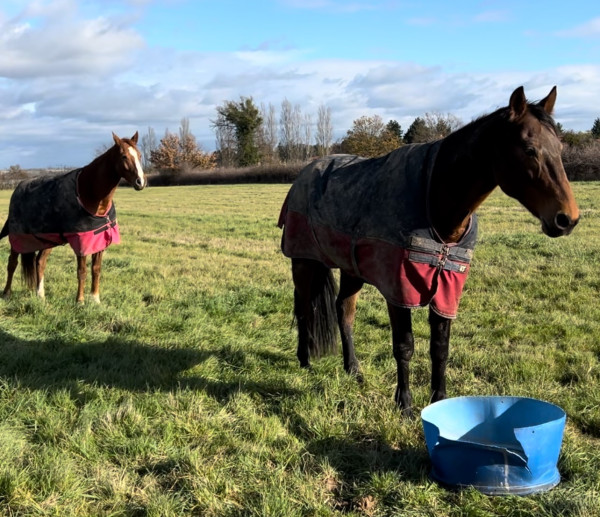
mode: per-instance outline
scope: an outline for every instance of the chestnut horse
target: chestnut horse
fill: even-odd
[[[99,286],[103,252],[110,244],[121,242],[112,198],[121,179],[125,179],[137,190],[142,190],[147,184],[140,162],[141,154],[137,147],[138,135],[137,131],[132,138],[120,138],[113,133],[114,145],[83,168],[55,176],[45,176],[22,182],[16,188],[11,198],[8,218],[0,234],[0,239],[9,236],[11,247],[7,270],[7,280],[3,293],[4,298],[10,296],[13,277],[20,254],[24,280],[29,288],[35,289],[41,298],[45,297],[44,274],[48,258],[54,246],[69,243],[77,257],[78,288],[76,300],[79,304],[84,302],[87,256],[92,255],[92,278],[91,295],[94,302],[99,302]]]
[[[324,158],[306,167],[293,184],[282,209],[279,225],[284,227],[282,250],[291,259],[294,287],[294,312],[298,330],[297,356],[302,367],[310,367],[310,358],[335,351],[337,326],[341,334],[345,370],[361,379],[352,333],[358,295],[365,282],[375,285],[386,298],[392,331],[393,353],[397,363],[397,385],[394,401],[404,413],[410,415],[412,400],[409,384],[409,365],[414,349],[410,308],[429,304],[431,375],[431,403],[446,398],[445,372],[448,356],[451,325],[468,271],[476,234],[476,210],[497,186],[520,203],[541,221],[542,231],[551,238],[569,234],[579,221],[579,211],[561,161],[561,144],[551,115],[556,101],[556,87],[539,103],[528,103],[522,86],[511,94],[509,105],[474,121],[435,143],[404,146],[380,158],[366,159],[345,155]],[[412,179],[409,164],[422,163],[421,169],[426,169],[425,179]],[[338,295],[330,268],[340,268],[340,285]],[[409,184],[413,190],[406,195]]]

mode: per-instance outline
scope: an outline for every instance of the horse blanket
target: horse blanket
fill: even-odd
[[[86,256],[103,250],[111,244],[116,244],[120,242],[119,228],[117,223],[115,206],[113,202],[105,215],[92,214],[85,209],[80,201],[78,193],[78,178],[81,168],[67,173],[53,176],[43,176],[21,182],[16,188],[10,201],[8,218],[1,233],[0,238],[8,235],[12,249],[20,253],[28,253],[68,243],[78,256]]]
[[[428,195],[431,173],[441,141],[428,144],[414,144],[401,147],[382,157],[369,159],[351,155],[334,155],[317,160],[302,170],[290,190],[281,210],[278,227],[283,227],[282,250],[286,257],[312,259],[332,268],[338,268],[375,286],[391,304],[411,308],[430,304],[433,310],[444,317],[456,318],[461,293],[469,271],[477,233],[477,218],[472,216],[468,229],[457,244],[447,244],[441,241],[431,226],[428,214]]]

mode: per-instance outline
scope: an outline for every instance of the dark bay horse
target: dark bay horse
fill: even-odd
[[[448,357],[451,326],[470,265],[477,229],[476,210],[497,186],[519,202],[541,221],[542,231],[551,238],[569,234],[578,222],[580,215],[561,161],[561,144],[551,115],[556,101],[556,87],[539,103],[529,103],[521,86],[512,93],[508,106],[476,120],[437,142],[402,147],[380,158],[367,159],[346,155],[338,155],[318,160],[304,169],[293,184],[282,208],[279,225],[283,227],[282,251],[291,258],[294,287],[294,312],[298,330],[297,356],[302,367],[310,367],[309,359],[335,351],[338,326],[341,334],[345,370],[361,379],[352,333],[358,295],[365,282],[375,285],[386,299],[392,330],[393,353],[397,363],[396,404],[407,414],[412,414],[409,381],[409,364],[414,348],[410,308],[429,305],[432,403],[446,397],[445,371]],[[340,286],[337,295],[331,268],[340,268]]]
[[[29,288],[36,289],[39,296],[44,298],[44,273],[48,257],[55,246],[69,243],[77,257],[78,290],[76,300],[83,304],[88,255],[92,255],[92,281],[91,294],[94,301],[99,302],[99,285],[103,251],[112,243],[121,242],[112,198],[121,179],[125,179],[137,190],[142,190],[147,183],[141,166],[141,154],[137,147],[138,135],[137,131],[131,138],[120,138],[113,133],[114,145],[87,165],[79,169],[57,176],[45,176],[22,182],[16,188],[11,198],[8,218],[0,234],[0,239],[9,236],[11,247],[7,270],[7,280],[3,293],[4,298],[10,296],[13,277],[20,254],[24,280]]]

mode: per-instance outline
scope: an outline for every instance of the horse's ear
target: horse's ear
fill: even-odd
[[[517,120],[522,117],[525,113],[527,109],[527,103],[525,95],[523,86],[519,86],[512,94],[509,101],[510,115],[511,120]]]
[[[553,114],[554,106],[556,101],[557,93],[557,89],[555,85],[547,96],[538,103],[539,107],[540,106],[549,114]]]
[[[121,140],[113,131],[112,133],[113,139],[116,145],[120,145],[121,141]]]
[[[138,133],[136,130],[136,133],[131,137],[131,141],[132,140],[134,144],[137,144],[138,140]]]

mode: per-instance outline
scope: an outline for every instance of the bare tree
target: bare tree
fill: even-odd
[[[282,101],[280,116],[280,129],[279,150],[282,161],[287,162],[291,160],[291,147],[293,144],[293,110],[291,102],[287,98]]]
[[[310,114],[305,114],[302,121],[301,149],[301,159],[304,161],[308,160],[313,155],[312,148],[312,119]]]
[[[294,162],[302,160],[303,155],[302,142],[302,117],[300,105],[292,106],[289,100],[284,99],[281,106],[280,121],[280,140],[279,149],[281,159],[285,162]]]
[[[316,131],[316,141],[317,153],[320,157],[329,154],[333,139],[333,130],[331,120],[331,112],[330,108],[324,105],[320,105],[318,109],[318,117]]]
[[[261,104],[261,113],[262,123],[259,129],[259,135],[262,161],[266,163],[274,163],[276,160],[276,150],[278,141],[277,132],[276,109],[270,102],[268,106]]]
[[[140,143],[140,151],[142,155],[142,167],[145,169],[149,169],[151,166],[151,159],[152,151],[156,151],[158,144],[155,132],[152,127],[147,127],[147,133],[143,135]]]
[[[219,156],[219,162],[221,166],[227,168],[236,166],[236,143],[235,130],[232,126],[226,125],[220,125],[216,124],[214,127],[216,138],[216,146]]]

